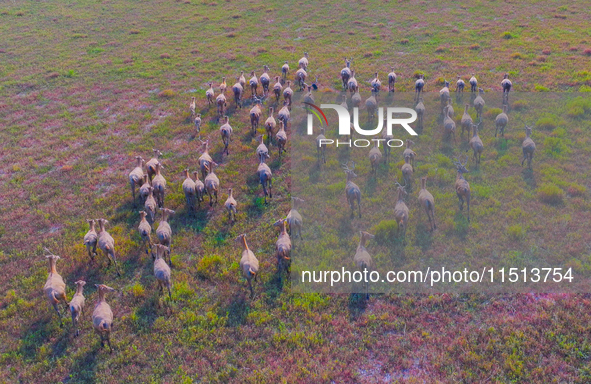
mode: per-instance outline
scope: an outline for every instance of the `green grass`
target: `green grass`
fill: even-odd
[[[305,50],[311,53],[311,76],[318,75],[321,88],[338,90],[342,56],[353,57],[363,82],[377,70],[383,76],[393,64],[400,75],[397,91],[413,90],[414,74],[425,73],[427,91],[438,90],[437,79],[468,78],[473,71],[486,91],[499,91],[503,72],[509,72],[517,91],[532,91],[538,85],[555,92],[588,89],[588,24],[583,1],[558,10],[554,2],[538,1],[535,6],[491,2],[472,6],[424,7],[419,13],[414,3],[326,3],[158,1],[151,2],[117,1],[37,2],[25,1],[0,4],[0,110],[2,150],[0,170],[0,264],[2,273],[0,293],[0,382],[234,382],[238,383],[395,381],[526,382],[589,382],[589,300],[586,296],[537,294],[498,296],[444,294],[372,296],[368,304],[355,295],[296,294],[275,276],[274,242],[278,231],[269,225],[289,211],[291,154],[273,166],[275,194],[269,206],[263,204],[259,185],[247,182],[256,171],[255,142],[248,137],[246,112],[230,111],[236,135],[218,171],[224,202],[226,188],[233,187],[239,205],[238,222],[230,227],[223,209],[203,207],[194,218],[184,210],[181,170],[196,167],[199,146],[188,118],[189,97],[195,95],[204,120],[201,138],[212,138],[216,160],[221,160],[217,121],[203,98],[207,82],[237,75],[269,64],[274,75],[285,59],[294,65]],[[486,248],[475,239],[512,240],[512,248],[497,255],[505,263],[527,263],[533,253],[545,251],[531,239],[545,232],[547,243],[562,246],[556,262],[565,260],[583,272],[590,269],[587,233],[568,232],[569,222],[588,222],[586,193],[589,147],[589,100],[582,98],[556,114],[566,121],[553,120],[555,127],[533,131],[538,148],[532,175],[518,168],[523,120],[530,124],[527,104],[514,100],[507,143],[498,145],[486,132],[482,171],[467,176],[476,194],[471,225],[459,213],[451,185],[455,177],[448,154],[441,154],[435,117],[427,128],[421,156],[433,149],[422,170],[433,180],[440,228],[433,237],[420,233],[417,208],[412,206],[409,240],[404,250],[408,260],[420,260],[423,254],[442,250],[442,237],[471,242],[465,253],[475,255]],[[150,158],[152,148],[163,150],[168,186],[166,205],[178,212],[173,221],[173,303],[157,295],[151,260],[141,250],[127,179],[135,154]],[[42,246],[62,256],[57,267],[68,283],[68,297],[72,297],[74,280],[86,278],[87,308],[80,337],[73,339],[68,318],[62,328],[41,293],[47,275]],[[100,254],[97,265],[90,265],[82,243],[87,218],[107,217],[124,275],[119,279]],[[115,314],[112,355],[101,349],[89,321],[96,294],[94,283],[105,283],[118,289],[108,297]],[[249,299],[238,266],[240,251],[233,239],[244,231],[262,264],[255,299]],[[507,213],[526,230],[524,234],[490,225]],[[342,183],[326,186],[327,192],[342,198]],[[394,226],[374,223],[387,240]],[[543,63],[529,64],[544,49],[551,50]],[[559,205],[539,200],[545,196],[561,196]],[[378,247],[375,258],[389,258],[392,253]],[[334,256],[329,237],[323,258]],[[501,178],[503,167],[513,169],[506,181]],[[310,227],[304,232],[305,240],[319,228]],[[543,219],[550,214],[557,218],[552,226]],[[562,137],[550,135],[563,126]],[[311,205],[301,211],[311,217]]]

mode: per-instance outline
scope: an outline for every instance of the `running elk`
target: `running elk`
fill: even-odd
[[[528,164],[528,168],[531,168],[531,165],[536,146],[534,142],[531,138],[532,128],[534,127],[529,127],[526,125],[525,127],[526,137],[522,143],[523,159],[521,163],[522,167],[526,159]]]
[[[432,195],[426,188],[426,182],[427,178],[422,176],[421,181],[421,187],[418,198],[419,204],[425,211],[428,217],[429,222],[431,231],[435,230],[436,226],[434,214],[434,199]]]
[[[358,208],[358,214],[361,219],[361,207],[360,209],[361,193],[360,189],[352,180],[357,176],[354,172],[355,167],[355,163],[353,161],[351,169],[348,164],[348,163],[341,165],[346,174],[346,184],[345,191],[346,197],[351,209],[351,218],[354,218],[355,202],[357,202]]]
[[[457,196],[459,200],[459,207],[460,211],[463,211],[464,200],[466,200],[467,206],[467,211],[468,213],[467,218],[470,223],[470,195],[471,193],[469,184],[464,178],[463,174],[469,172],[465,167],[468,161],[468,157],[466,154],[465,162],[463,163],[456,158],[453,162],[457,169],[457,174],[455,184],[455,188]]]

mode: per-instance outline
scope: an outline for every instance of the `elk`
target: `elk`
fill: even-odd
[[[264,137],[265,136],[261,135],[259,137],[260,143],[257,148],[256,150],[256,154],[259,161],[262,159],[266,159],[270,157],[268,148],[265,144],[264,141]]]
[[[147,243],[151,251],[152,246],[151,235],[152,228],[146,218],[147,214],[145,211],[139,211],[140,217],[140,222],[138,226],[138,231],[142,240],[143,246]],[[146,254],[148,254],[148,249],[146,246]]]
[[[284,102],[284,106],[286,105],[291,106],[292,102],[293,91],[290,86],[291,84],[291,80],[290,82],[288,79],[286,88],[283,91]]]
[[[412,181],[413,169],[412,165],[409,163],[410,159],[410,157],[406,157],[405,160],[404,158],[405,162],[402,166],[401,169],[402,176],[405,182],[405,185],[409,185],[410,186]]]
[[[74,283],[76,286],[76,292],[73,297],[69,304],[73,327],[75,328],[75,337],[79,336],[80,331],[79,326],[80,317],[83,313],[84,308],[85,304],[85,298],[83,294],[83,288],[86,282],[82,280],[79,280]]]
[[[355,72],[353,69],[351,72],[351,75],[347,83],[347,87],[348,89],[351,93],[355,93],[358,89],[358,85],[357,81],[355,77]]]
[[[144,159],[140,156],[136,156],[136,166],[129,174],[129,179],[133,200],[134,207],[136,205],[135,186],[141,186],[141,182],[143,179],[144,174],[143,169]]]
[[[201,118],[201,114],[196,114],[195,118],[194,119],[194,123],[197,135],[198,134],[200,133],[200,129],[202,121]]]
[[[276,76],[275,79],[276,81],[273,87],[273,91],[275,95],[276,99],[277,104],[278,103],[281,95],[282,93],[283,87],[280,81],[280,80],[279,76]]]
[[[218,116],[218,118],[223,116],[225,112],[225,109],[227,105],[226,98],[224,94],[222,93],[216,97],[216,101]]]
[[[285,78],[286,78],[289,71],[289,68],[288,61],[285,61],[283,65],[281,71],[282,69],[282,77]]]
[[[278,115],[278,119],[279,121],[284,123],[285,126],[287,126],[287,124],[290,119],[290,111],[286,102],[282,103],[284,104],[282,108],[279,110]]]
[[[308,59],[309,57],[307,52],[304,52],[304,56],[299,60],[298,65],[300,67],[306,71],[309,63]]]
[[[141,186],[139,190],[140,200],[145,202],[145,200],[147,197],[149,193],[149,187],[151,187],[151,183],[147,174],[144,174],[143,180],[143,184]]]
[[[405,161],[411,164],[412,168],[413,172],[414,170],[415,161],[416,153],[412,150],[412,146],[415,144],[412,140],[408,139],[406,141],[406,148],[403,153],[403,157]]]
[[[379,77],[378,72],[375,72],[375,76],[370,82],[371,88],[372,86],[372,91],[376,93],[377,95],[380,91],[381,87],[381,82],[379,79]]]
[[[448,103],[449,98],[450,100],[450,94],[449,87],[450,83],[449,82],[445,80],[444,83],[444,87],[439,91],[440,95],[441,107],[444,108]]]
[[[156,244],[156,253],[154,256],[154,274],[157,280],[159,289],[159,293],[163,293],[163,288],[166,287],[168,291],[169,295],[169,300],[173,301],[172,300],[171,293],[172,284],[171,283],[171,272],[170,268],[166,263],[164,256],[169,250],[167,247],[161,244]]]
[[[259,122],[262,115],[261,105],[260,103],[256,103],[250,111],[251,132],[254,136],[256,133],[256,131],[259,125]]]
[[[234,96],[234,100],[237,107],[241,108],[242,106],[241,102],[242,96],[244,90],[242,85],[239,81],[239,78],[237,78],[237,82],[232,86],[232,91]]]
[[[281,231],[276,242],[275,246],[277,261],[277,266],[278,272],[280,275],[284,269],[289,274],[289,268],[291,259],[290,255],[292,247],[292,243],[289,234],[287,230],[287,219],[280,219],[274,223],[274,226],[280,227]]]
[[[199,179],[198,175],[198,171],[193,171],[195,186],[195,193],[198,206],[200,206],[200,201],[201,203],[204,199],[203,197],[205,192],[205,188],[204,183],[200,180]]]
[[[449,139],[452,135],[455,143],[456,141],[455,133],[456,127],[455,121],[451,118],[449,109],[449,105],[444,108],[444,113],[445,117],[443,122],[444,126],[444,135]]]
[[[476,78],[474,73],[472,73],[472,77],[470,78],[469,82],[471,86],[471,92],[474,93],[477,91],[478,87],[477,88],[478,82]]]
[[[482,115],[483,109],[485,105],[485,102],[482,96],[484,93],[484,91],[481,87],[477,90],[479,91],[479,95],[474,99],[474,106],[477,112],[477,117],[481,122],[482,120]]]
[[[206,96],[208,103],[208,104],[210,107],[212,103],[213,104],[215,95],[214,90],[212,86],[212,82],[208,83],[209,87],[206,91]]]
[[[267,194],[272,199],[272,174],[271,170],[265,162],[265,158],[261,158],[257,170],[257,174],[259,178],[259,181],[263,188],[264,194],[264,201],[267,205]],[[268,191],[266,190],[268,186]]]
[[[150,215],[150,218],[153,224],[155,217],[157,205],[156,201],[154,197],[154,188],[150,186],[148,190],[148,195],[145,201],[144,207],[146,212]]]
[[[532,128],[534,127],[528,127],[526,124],[525,128],[526,136],[522,144],[523,159],[521,163],[522,167],[527,158],[528,168],[531,168],[531,164],[536,147],[534,142],[531,138]]]
[[[104,253],[108,260],[108,266],[113,262],[115,266],[118,276],[121,276],[120,272],[118,268],[114,250],[114,240],[110,234],[105,230],[105,225],[109,222],[104,219],[98,219],[99,226],[98,241],[98,246]]]
[[[246,84],[246,80],[244,75],[244,71],[240,71],[240,76],[238,77],[238,81],[244,89],[244,88]]]
[[[162,166],[159,162],[156,166],[156,174],[152,182],[152,185],[154,189],[154,196],[160,208],[164,207],[164,203],[166,184],[166,180],[161,173]]]
[[[108,343],[111,354],[113,350],[110,341],[110,334],[112,330],[113,320],[113,314],[111,308],[105,299],[105,293],[115,291],[115,289],[102,284],[95,284],[95,286],[98,290],[99,297],[94,309],[92,317],[93,326],[97,334],[99,335],[101,343],[101,348],[103,348],[105,340]]]
[[[394,210],[394,218],[398,225],[398,236],[402,235],[403,242],[405,238],[409,217],[409,210],[408,206],[404,203],[404,197],[407,193],[406,194],[405,188],[406,184],[403,186],[396,182],[398,195]]]
[[[263,95],[267,95],[269,91],[270,79],[270,77],[268,73],[269,67],[266,65],[263,66],[264,70],[259,79],[261,84],[263,88]]]
[[[209,140],[205,140],[207,141],[201,141],[201,143],[204,147],[204,149],[201,156],[200,156],[198,160],[202,177],[203,178],[205,178],[211,168],[213,161],[212,157],[210,156],[208,151],[209,149]]]
[[[468,112],[469,104],[465,104],[465,107],[464,112],[461,119],[461,129],[462,127],[461,135],[463,136],[465,129],[469,132],[472,126],[473,122],[472,118]]]
[[[369,154],[369,158],[372,170],[372,173],[376,174],[377,173],[377,169],[382,159],[382,154],[378,146],[378,142],[376,140],[374,143],[374,147],[370,150]]]
[[[258,84],[259,82],[255,73],[255,71],[251,71],[251,77],[249,81],[249,83],[251,90],[251,95],[253,98],[257,96],[257,92]]]
[[[501,84],[503,91],[503,98],[506,99],[507,99],[510,91],[512,87],[512,82],[508,79],[509,75],[506,73],[505,72],[502,82],[501,80]]]
[[[357,86],[355,86],[353,95],[351,97],[351,103],[353,108],[359,108],[361,104],[362,98],[361,100],[361,96],[359,92],[359,87]]]
[[[209,198],[210,207],[213,206],[214,201],[212,200],[215,195],[215,202],[217,205],[218,200],[219,180],[213,169],[217,164],[214,162],[212,162],[204,181],[205,190],[207,191]]]
[[[350,63],[351,65],[352,58],[348,60],[349,59],[345,58],[345,67],[340,71],[340,75],[342,82],[344,91],[345,90],[347,89],[347,85],[352,73],[350,67]]]
[[[360,240],[354,257],[354,261],[356,265],[359,270],[364,271],[370,272],[373,266],[372,258],[367,249],[366,244],[367,240],[373,239],[375,236],[369,233],[364,231],[360,231]],[[366,285],[366,299],[369,299],[369,280],[366,279],[365,283]]]
[[[361,193],[360,188],[351,180],[358,176],[354,173],[355,165],[356,164],[352,162],[352,168],[349,167],[348,163],[343,164],[342,167],[346,174],[346,184],[345,191],[346,197],[351,209],[351,218],[355,217],[354,216],[354,204],[357,200],[359,218],[361,218],[361,207],[360,209]]]
[[[190,170],[186,169],[183,171],[185,178],[182,184],[182,189],[184,193],[186,201],[187,208],[190,210],[194,210],[195,206],[195,198],[196,196],[195,183],[190,176],[189,171]]]
[[[394,67],[391,67],[391,71],[388,75],[388,92],[394,92],[395,90],[395,84],[397,77],[396,73],[394,71]]]
[[[499,114],[495,119],[495,137],[497,137],[497,133],[500,132],[501,136],[504,137],[504,131],[508,123],[507,106],[503,105],[502,109],[503,109],[502,113]]]
[[[254,295],[254,293],[251,280],[256,281],[259,267],[259,263],[254,253],[249,249],[246,238],[246,234],[240,234],[236,239],[236,241],[240,241],[243,247],[242,255],[240,262],[240,267],[242,274],[246,279],[251,293],[251,299]]]
[[[228,212],[228,220],[232,223],[234,222],[236,218],[237,208],[237,203],[233,196],[233,189],[229,187],[228,192],[228,197],[224,204],[225,207]]]
[[[159,159],[163,154],[162,152],[156,149],[153,149],[154,156],[146,163],[146,170],[149,177],[150,183],[156,173],[156,164],[160,163]]]
[[[470,146],[473,150],[473,154],[474,160],[476,164],[480,164],[481,159],[481,155],[483,151],[484,147],[482,141],[478,135],[478,130],[481,123],[477,125],[476,124],[472,124],[473,133],[473,137],[471,139],[469,143]]]
[[[465,162],[463,163],[456,158],[453,162],[457,169],[457,174],[455,184],[455,188],[457,196],[459,200],[459,207],[460,211],[463,211],[464,200],[466,200],[467,206],[467,211],[468,213],[467,218],[470,223],[470,195],[471,193],[469,184],[464,178],[463,174],[469,172],[465,167],[468,161],[468,157],[466,154]]]
[[[340,105],[347,110],[349,110],[349,108],[347,102],[347,97],[346,93],[343,93],[342,96],[342,103]]]
[[[312,92],[312,88],[309,84],[307,87],[308,92],[304,95],[304,101],[305,103],[314,104],[315,102],[314,97]]]
[[[86,247],[91,261],[94,261],[94,257],[97,253],[96,250],[98,237],[95,228],[95,220],[91,219],[87,221],[89,225],[89,231],[85,234],[83,243]]]
[[[300,68],[296,71],[295,78],[295,84],[299,84],[300,90],[301,92],[305,87],[306,86],[305,82],[307,77],[307,73],[305,69],[304,68]]]
[[[455,92],[460,94],[464,94],[463,93],[465,87],[465,83],[464,80],[462,80],[460,76],[457,76],[456,87]]]
[[[195,97],[192,97],[191,99],[191,103],[189,105],[190,110],[191,114],[191,118],[194,118],[196,114],[195,109],[196,108]]]
[[[222,156],[225,152],[228,156],[229,155],[229,151],[228,149],[230,141],[231,141],[233,130],[230,124],[229,123],[229,118],[226,114],[225,117],[225,124],[221,125],[219,130],[222,141],[224,145],[224,148],[222,152]]]
[[[372,90],[371,92],[371,96],[367,99],[366,99],[365,103],[368,115],[368,120],[373,120],[375,117],[375,113],[377,109],[377,105],[378,103],[376,99],[376,91]]]
[[[424,119],[425,107],[423,101],[423,97],[419,97],[417,105],[415,106],[415,110],[417,113],[417,125],[422,128]]]
[[[227,88],[226,79],[226,77],[222,77],[222,81],[219,86],[220,90],[220,91],[224,95]]]
[[[282,152],[286,151],[285,146],[286,148],[287,140],[287,135],[285,129],[285,124],[283,120],[281,120],[280,123],[280,127],[276,135],[276,140],[278,148],[279,158],[281,158]]]
[[[424,79],[424,75],[422,74],[420,74],[418,79],[415,82],[415,93],[417,99],[423,91],[423,89],[425,84]]]
[[[273,135],[274,130],[276,127],[276,121],[273,115],[274,111],[274,107],[270,107],[269,110],[269,117],[266,119],[265,124],[265,128],[267,135],[267,142],[270,143]]]
[[[428,217],[429,222],[431,231],[435,230],[436,226],[434,214],[434,199],[432,195],[426,188],[426,182],[427,178],[422,176],[421,181],[421,187],[418,198],[419,204],[425,211]]]
[[[323,140],[327,139],[326,138],[324,134],[325,132],[325,128],[321,126],[320,130],[320,134],[317,136],[316,141],[317,160],[320,164],[321,159],[324,164],[326,163],[326,145],[323,144]]]
[[[292,207],[290,211],[286,217],[287,222],[289,225],[289,230],[290,236],[299,236],[300,240],[303,240],[301,233],[302,228],[303,224],[303,220],[301,215],[297,209],[304,201],[303,199],[296,197],[292,197]]]
[[[162,216],[157,229],[156,230],[156,234],[158,238],[160,244],[167,247],[167,252],[170,266],[172,266],[172,262],[170,256],[171,250],[172,234],[172,230],[168,221],[168,220],[174,216],[175,211],[165,208],[161,209]]]
[[[69,304],[67,301],[65,290],[66,285],[63,279],[56,269],[56,263],[60,258],[59,256],[51,254],[46,256],[49,262],[49,274],[43,289],[44,293],[47,298],[50,305],[52,305],[57,313],[60,320],[60,327],[63,326],[62,320],[62,316],[57,305],[62,301],[68,308]]]

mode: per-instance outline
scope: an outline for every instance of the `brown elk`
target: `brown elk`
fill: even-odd
[[[531,163],[533,159],[533,155],[536,147],[534,142],[531,138],[532,128],[534,127],[529,127],[526,125],[525,127],[526,137],[522,143],[523,159],[521,163],[522,167],[526,159],[528,163],[528,168],[531,168]]]
[[[422,176],[421,181],[421,187],[418,198],[419,204],[425,211],[428,217],[429,222],[431,231],[435,230],[436,226],[434,214],[434,199],[432,195],[426,188],[426,182],[427,178]]]
[[[345,67],[341,70],[340,75],[342,82],[344,91],[345,90],[347,89],[347,85],[352,73],[350,67],[352,59],[352,58],[348,60],[349,59],[345,58]]]
[[[457,174],[455,184],[456,193],[459,200],[459,207],[460,211],[463,211],[464,200],[466,200],[467,206],[467,218],[470,223],[470,195],[471,193],[469,184],[464,178],[463,174],[469,172],[465,167],[468,160],[467,154],[464,163],[456,158],[453,162],[457,169]]]
[[[220,133],[222,141],[224,145],[224,148],[222,152],[222,156],[225,152],[228,156],[229,155],[229,151],[228,147],[232,137],[233,130],[230,124],[229,123],[229,118],[226,114],[225,117],[225,122],[224,124],[220,126]]]
[[[406,233],[409,217],[409,209],[404,200],[404,196],[408,194],[405,189],[406,184],[403,186],[398,183],[395,184],[399,187],[397,188],[398,195],[394,210],[394,218],[398,225],[398,236],[402,235],[403,242],[405,239]]]
[[[351,209],[351,217],[354,218],[355,202],[357,200],[359,218],[361,218],[361,207],[360,209],[361,193],[360,189],[352,180],[357,176],[354,172],[355,167],[355,163],[352,161],[352,168],[349,167],[348,163],[342,165],[347,177],[345,191],[346,197]]]
[[[476,164],[480,164],[481,159],[481,155],[483,151],[484,147],[482,141],[478,135],[478,130],[481,123],[477,125],[476,124],[472,124],[473,134],[473,136],[469,143],[470,146],[473,150],[473,156],[476,163]]]
[[[372,239],[376,236],[364,231],[360,231],[360,240],[354,257],[354,261],[356,265],[359,270],[363,271],[367,270],[368,274],[370,272],[373,266],[373,260],[366,247],[366,241]],[[366,280],[366,299],[369,299],[369,280]]]

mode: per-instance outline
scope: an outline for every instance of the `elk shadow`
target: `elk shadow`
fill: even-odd
[[[378,176],[379,168],[375,173],[371,171],[369,172],[364,190],[364,194],[369,197],[373,197],[373,196],[377,189],[378,185]]]
[[[433,233],[430,229],[430,227],[428,223],[428,218],[426,217],[426,213],[424,213],[421,218],[421,220],[415,227],[415,245],[419,246],[422,250],[424,252],[431,248],[433,241]],[[422,219],[427,220],[427,221],[422,221]]]
[[[219,312],[219,316],[227,316],[226,327],[237,327],[246,324],[248,314],[250,311],[250,301],[246,299],[247,294],[243,292],[237,295],[232,295],[229,302],[224,306],[220,307]]]
[[[177,211],[174,216],[169,222],[173,233],[178,233],[182,229],[189,229],[198,234],[208,223],[210,219],[208,215],[208,203],[204,199],[199,209],[196,202],[194,212],[186,207],[181,211]]]
[[[528,188],[532,189],[532,190],[537,188],[537,183],[535,177],[535,175],[532,168],[527,168],[527,167],[522,170],[521,174],[524,181],[528,187]]]
[[[157,288],[155,288],[155,293],[152,295],[147,297],[140,306],[136,310],[137,319],[135,322],[134,327],[138,333],[145,334],[151,332],[154,323],[159,316],[158,311],[158,304],[160,297],[159,293]],[[157,285],[155,281],[150,279],[151,281],[144,285],[148,285],[156,287]]]
[[[321,161],[316,161],[313,165],[309,167],[308,174],[308,182],[311,184],[316,184],[320,182],[321,181],[322,167]]]
[[[265,299],[266,304],[273,306],[276,306],[278,300],[281,294],[286,283],[286,279],[288,279],[290,275],[286,275],[285,272],[280,272],[275,266],[275,271],[269,280],[266,281],[264,285],[264,290],[266,294]]]
[[[350,293],[348,302],[349,318],[350,321],[357,321],[363,314],[366,311],[368,303],[367,294],[365,293]]]
[[[48,307],[52,310],[51,316],[45,315],[43,318],[35,320],[30,326],[28,330],[20,338],[20,345],[18,350],[24,361],[29,361],[35,358],[37,354],[38,347],[47,341],[52,332],[53,328],[52,323],[60,321],[56,317],[57,315],[52,307]],[[66,326],[64,323],[64,327],[60,328],[62,333],[62,338],[65,331],[66,333]],[[64,311],[64,307],[62,306],[59,310]]]
[[[99,342],[93,342],[93,345],[87,352],[84,356],[75,359],[70,370],[69,375],[71,378],[78,382],[91,383],[96,383],[97,381],[96,375],[97,361],[97,355],[100,353]]]

